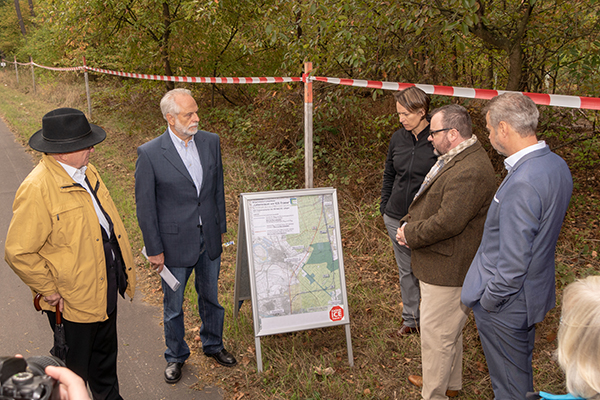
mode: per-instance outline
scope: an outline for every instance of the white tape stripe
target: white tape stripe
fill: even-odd
[[[398,83],[392,82],[383,82],[382,87],[382,89],[387,90],[399,90],[399,86]]]
[[[327,78],[327,82],[335,84],[340,84],[341,80],[338,78]]]
[[[454,87],[454,96],[466,98],[476,98],[476,93],[475,89],[470,88],[466,88]]]
[[[550,95],[550,106],[558,106],[574,108],[581,108],[581,98],[579,97],[560,95]]]
[[[364,80],[354,80],[354,84],[351,86],[360,87],[367,87],[368,85],[368,81]]]
[[[434,94],[435,88],[436,87],[432,85],[422,84],[415,84],[415,86],[419,88],[428,94]]]

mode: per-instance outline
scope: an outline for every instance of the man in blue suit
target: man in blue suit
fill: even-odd
[[[189,90],[185,89],[175,89],[168,92],[161,101],[160,106],[168,127],[164,134],[139,147],[135,175],[135,189],[138,221],[142,232],[149,262],[160,272],[165,264],[182,285],[174,292],[163,280],[164,330],[167,349],[164,356],[166,360],[165,379],[168,384],[180,381],[183,364],[190,354],[190,350],[184,339],[184,317],[182,308],[185,286],[193,270],[195,274],[195,287],[198,294],[198,308],[202,323],[200,335],[205,355],[212,357],[221,365],[232,366],[236,364],[235,357],[224,349],[222,338],[224,311],[218,300],[218,284],[223,235],[226,231],[226,219],[223,174],[219,137],[213,133],[198,130],[198,107]]]
[[[535,324],[542,321],[547,313],[555,304],[555,248],[573,188],[570,171],[564,160],[550,151],[545,142],[537,140],[536,131],[539,113],[533,101],[520,93],[506,93],[492,99],[484,111],[491,144],[502,155],[507,157],[505,163],[508,173],[498,189],[488,211],[481,243],[464,281],[461,297],[462,303],[472,308],[489,370],[495,398],[501,400],[524,399],[527,392],[533,391],[532,351],[534,346]]]

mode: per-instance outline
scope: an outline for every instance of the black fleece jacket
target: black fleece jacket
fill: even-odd
[[[426,175],[437,160],[433,146],[428,140],[429,130],[429,125],[418,134],[418,141],[411,132],[402,128],[395,132],[390,141],[388,153],[385,165],[381,195],[380,212],[398,220],[405,216],[411,203]]]

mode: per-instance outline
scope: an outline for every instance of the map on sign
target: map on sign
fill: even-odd
[[[246,217],[249,224],[249,257],[254,285],[253,306],[259,320],[259,334],[266,334],[304,329],[348,321],[345,289],[337,213],[337,202],[332,189],[321,194],[299,195],[253,199],[247,202]]]

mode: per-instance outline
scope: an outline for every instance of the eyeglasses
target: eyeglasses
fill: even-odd
[[[429,135],[433,138],[436,134],[440,132],[447,131],[454,129],[456,128],[442,128],[444,129],[433,130],[435,131],[430,131]]]

